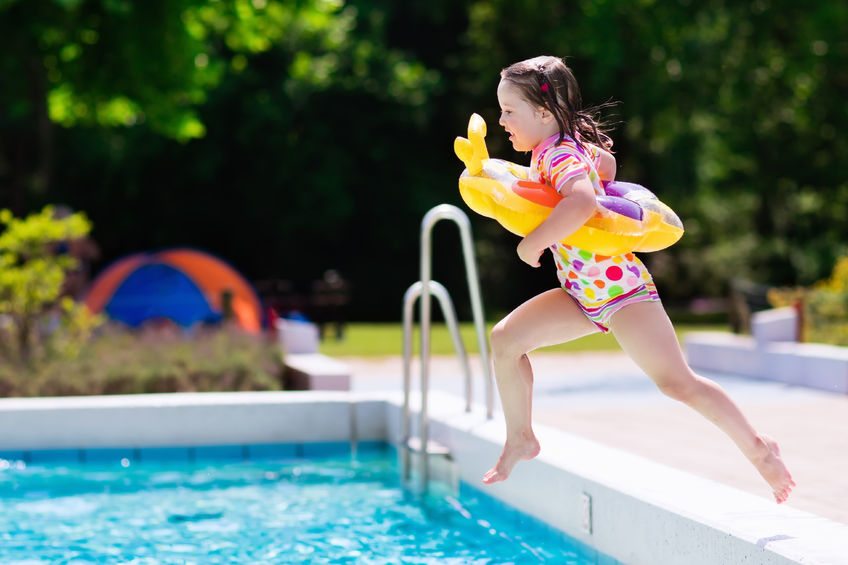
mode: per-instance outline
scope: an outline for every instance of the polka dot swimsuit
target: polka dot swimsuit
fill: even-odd
[[[637,302],[660,300],[649,272],[638,258],[631,253],[618,256],[602,256],[558,242],[551,249],[557,268],[557,274],[561,285],[588,317],[604,333],[609,332],[609,322],[613,314],[624,306]],[[582,149],[569,137],[557,145],[558,134],[543,142],[534,149],[531,165],[531,178],[538,182],[544,182],[560,190],[569,179],[586,174],[598,195],[605,194],[595,167],[601,151],[587,143]]]

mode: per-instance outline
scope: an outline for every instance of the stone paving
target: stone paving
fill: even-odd
[[[689,408],[663,396],[630,359],[620,352],[600,353],[558,354],[540,352],[531,354],[535,374],[534,421],[698,475],[770,499],[769,488],[734,445],[722,432]],[[724,375],[704,374],[722,385],[742,409],[757,429],[776,438],[797,485],[787,505],[848,525],[848,396],[764,381]],[[399,356],[382,358],[342,358],[351,368],[353,390],[399,390],[402,386],[402,361]],[[434,356],[430,362],[431,388],[464,395],[464,380],[459,362],[452,356]],[[479,358],[471,356],[474,403],[482,403],[484,397],[482,371]],[[413,387],[418,388],[418,362],[413,362]],[[495,418],[502,419],[497,402]]]

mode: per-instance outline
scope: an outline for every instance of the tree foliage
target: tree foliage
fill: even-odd
[[[91,226],[83,214],[79,213],[63,218],[56,218],[53,207],[47,206],[39,213],[34,213],[23,219],[15,218],[9,210],[0,210],[0,223],[6,227],[0,235],[0,352],[2,358],[26,365],[51,355],[74,356],[99,322],[99,318],[90,314],[86,308],[69,297],[61,297],[63,284],[69,270],[75,267],[76,260],[58,249],[58,244],[86,236]]]
[[[568,56],[588,101],[596,103],[616,98],[621,125],[616,136],[620,178],[644,183],[675,208],[684,220],[688,231],[682,243],[667,252],[647,257],[656,275],[665,280],[667,293],[677,297],[699,293],[719,294],[732,275],[767,282],[809,282],[825,273],[844,247],[848,230],[842,218],[848,191],[839,163],[848,156],[848,144],[835,133],[848,126],[847,117],[838,100],[848,89],[848,43],[845,36],[848,12],[844,3],[822,2],[811,8],[782,0],[675,2],[608,0],[563,3],[553,7],[543,2],[480,1],[473,4],[469,34],[475,44],[489,47],[473,51],[474,75],[493,75],[502,63],[545,51]]]
[[[498,130],[495,90],[500,69],[517,60],[543,53],[565,56],[574,69],[587,103],[620,102],[609,120],[620,122],[614,133],[620,178],[646,184],[681,215],[688,233],[673,249],[645,256],[666,300],[674,301],[700,294],[720,296],[731,276],[773,284],[806,284],[823,277],[846,247],[848,186],[841,168],[848,159],[848,142],[838,133],[848,126],[843,100],[848,87],[848,6],[835,0],[808,6],[781,0],[573,0],[566,2],[487,0],[391,2],[387,0],[44,0],[0,0],[0,33],[7,47],[0,55],[0,89],[0,203],[22,214],[51,202],[64,202],[92,216],[105,261],[130,252],[171,245],[197,245],[226,257],[251,278],[284,278],[307,284],[329,268],[339,269],[353,284],[353,315],[361,319],[397,318],[403,291],[418,275],[418,225],[425,210],[444,201],[462,206],[455,185],[461,167],[450,146],[475,110],[488,120],[491,154],[520,162]],[[488,220],[473,217],[486,301],[499,311],[556,282],[552,273],[525,269],[514,257],[515,239]],[[451,228],[436,230],[436,276],[453,289],[463,287],[462,264]]]
[[[810,287],[772,288],[768,295],[769,303],[775,307],[794,307],[801,317],[801,337],[803,341],[848,346],[848,283],[848,256],[843,256],[837,261],[829,277],[816,283]]]

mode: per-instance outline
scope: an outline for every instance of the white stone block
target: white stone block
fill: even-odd
[[[848,348],[825,344],[811,344],[800,344],[802,348],[799,354],[802,361],[803,384],[810,387],[844,394],[848,394]]]
[[[765,361],[765,378],[800,386],[804,386],[837,393],[848,394],[848,348],[825,344],[784,342],[769,344],[764,350],[763,354]]]
[[[760,346],[772,342],[781,342],[786,341],[793,342],[798,340],[798,316],[795,307],[785,307],[766,310],[754,313],[751,318],[751,331],[754,338]]]
[[[278,318],[274,324],[278,333],[278,340],[283,351],[290,354],[311,353],[318,353],[320,338],[318,327],[314,324],[308,322]]]
[[[695,332],[685,335],[684,346],[689,365],[694,369],[736,374],[749,377],[762,378],[764,370],[762,352],[758,349],[755,341],[748,336],[719,332]]]
[[[793,385],[804,386],[804,370],[802,360],[798,353],[800,344],[792,342],[769,343],[764,349],[762,353],[764,361],[763,373],[762,378]]]
[[[284,360],[287,371],[287,379],[291,389],[298,390],[351,390],[351,371],[347,364],[327,356],[316,353],[301,353],[299,354],[287,354]]]

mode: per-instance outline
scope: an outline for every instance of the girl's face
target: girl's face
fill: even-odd
[[[502,79],[497,87],[497,95],[501,111],[499,123],[506,131],[513,146],[516,151],[530,151],[546,139],[559,132],[558,126],[551,113],[541,107],[536,107],[532,105],[522,97],[520,89],[513,83]]]

